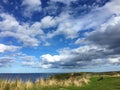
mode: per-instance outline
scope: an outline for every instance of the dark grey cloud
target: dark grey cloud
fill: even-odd
[[[87,68],[96,66],[113,65],[120,65],[120,27],[119,29],[120,23],[120,16],[113,16],[110,20],[100,26],[98,29],[91,32],[87,33],[85,38],[84,41],[86,43],[85,46],[81,46],[75,49],[71,49],[67,48],[57,51],[60,53],[57,55],[50,55],[48,54],[41,56],[41,68],[42,66],[42,65],[46,65],[47,68]]]
[[[120,27],[119,29],[120,23],[120,16],[117,16],[113,17],[113,18],[108,24],[104,24],[101,28],[88,34],[87,38],[86,39],[88,42],[101,46],[109,50],[112,50],[114,54],[120,54]]]
[[[106,61],[108,61],[103,58],[107,58],[107,54],[109,53],[106,53],[111,51],[108,51],[103,48],[98,47],[94,46],[83,46],[75,49],[64,49],[59,51],[59,55],[53,55],[53,56],[48,54],[41,56],[41,62],[40,60],[41,66],[42,68],[42,65],[50,65],[47,67],[52,68],[87,68],[93,66],[91,65],[95,66],[99,64],[104,64],[102,63],[106,64]]]

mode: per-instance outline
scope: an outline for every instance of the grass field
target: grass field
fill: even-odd
[[[79,90],[120,90],[120,77],[110,77],[106,76],[105,78],[104,76],[104,79],[99,81],[99,79],[98,81],[99,77],[93,77],[90,79],[90,83],[80,88]]]
[[[83,74],[79,73],[75,73],[73,74],[58,74],[51,77],[45,80],[42,79],[38,80],[34,83],[30,81],[24,82],[21,81],[16,79],[15,81],[4,80],[0,80],[0,90],[120,90],[120,76],[116,74],[107,74],[109,73],[100,74],[102,73],[98,74],[93,74],[93,73],[88,75],[88,72],[87,74],[81,73]]]
[[[103,78],[104,79],[99,81],[99,77],[92,77],[90,78],[90,82],[88,84],[84,85],[81,87],[69,86],[71,87],[51,87],[53,88],[49,87],[43,88],[43,90],[120,90],[120,77],[110,77],[106,76]]]

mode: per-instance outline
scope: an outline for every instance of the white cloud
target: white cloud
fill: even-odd
[[[79,24],[73,21],[75,20],[71,21],[73,20],[67,20],[69,21],[64,21],[60,23],[58,28],[56,32],[56,34],[63,34],[67,37],[65,38],[73,38],[71,39],[78,37],[78,32],[81,27],[78,25],[76,24]]]
[[[58,26],[58,28],[52,32],[47,34],[48,38],[51,38],[57,35],[61,34],[65,36],[67,38],[71,39],[78,38],[79,34],[80,31],[93,28],[94,29],[95,29],[99,27],[110,18],[113,16],[111,15],[116,15],[114,14],[118,15],[120,14],[119,10],[120,11],[119,3],[120,4],[119,0],[113,0],[111,1],[106,3],[104,6],[100,7],[93,7],[90,12],[83,16],[81,16],[73,17],[72,15],[68,14],[69,12],[69,8],[66,12],[65,10],[66,13],[65,14],[63,9],[63,12],[57,17],[52,19],[54,22],[55,20]],[[66,1],[60,0],[52,0],[50,1],[57,2],[64,2]],[[50,25],[45,24],[48,26]],[[69,1],[70,3],[71,1],[71,0]],[[68,8],[67,6],[66,8]],[[101,14],[102,12],[102,16]],[[72,0],[73,1],[75,0]],[[84,8],[84,5],[83,6]]]
[[[40,11],[41,9],[41,1],[39,0],[23,0],[22,5],[25,6],[26,6],[24,13],[25,16],[30,17],[33,12],[36,11]]]
[[[120,7],[119,4],[120,6],[120,1],[118,0],[111,0],[110,2],[105,5],[102,9],[107,10],[108,13],[110,13],[114,14],[112,13],[116,14],[120,14],[119,9],[120,11]]]
[[[21,4],[26,5],[33,6],[37,6],[41,5],[41,1],[39,0],[23,0],[23,3]]]
[[[48,33],[47,36],[48,38],[52,38],[53,37],[61,34],[65,36],[67,38],[73,39],[74,38],[78,37],[78,31],[81,30],[82,27],[81,22],[80,22],[74,18],[70,18],[72,17],[70,15],[66,13],[62,13],[61,15],[55,18],[52,18],[55,20],[53,20],[56,24],[54,25],[58,25],[58,28],[51,33]]]
[[[78,38],[79,34],[79,32],[86,29],[95,28],[95,32],[88,32],[88,36],[87,34],[84,39],[79,38],[75,43],[76,44],[83,44],[83,43],[87,44],[85,40],[87,40],[87,42],[92,42],[88,44],[95,44],[92,46],[82,46],[78,48],[69,50],[69,48],[65,49],[59,50],[58,55],[53,55],[47,54],[43,55],[40,57],[41,61],[39,62],[40,63],[32,61],[36,58],[29,56],[23,59],[27,59],[21,63],[24,65],[32,66],[37,65],[44,68],[57,67],[81,67],[96,64],[98,62],[102,64],[103,64],[108,58],[111,63],[115,63],[119,62],[119,58],[109,57],[113,54],[119,54],[118,52],[120,51],[119,46],[119,42],[120,38],[119,37],[120,32],[119,28],[120,18],[119,13],[120,15],[120,9],[119,4],[120,6],[120,1],[116,0],[112,0],[105,5],[101,7],[97,7],[92,9],[89,13],[83,16],[74,17],[68,13],[70,12],[68,11],[64,12],[60,14],[61,15],[55,17],[51,16],[46,16],[41,19],[41,22],[36,22],[31,25],[29,23],[25,23],[19,24],[19,22],[11,15],[4,13],[0,15],[0,17],[4,20],[0,21],[0,28],[2,29],[0,33],[0,37],[4,37],[11,36],[15,38],[22,43],[27,46],[39,46],[40,42],[44,42],[44,45],[50,45],[48,41],[47,43],[45,40],[61,34],[65,36],[65,38],[70,39]],[[30,13],[37,10],[41,7],[41,2],[38,0],[33,1],[29,0],[23,0],[23,5],[27,6],[26,11],[27,9]],[[57,25],[58,26],[56,30],[52,30],[52,31],[45,34],[41,29],[42,28],[48,28],[56,26]],[[10,48],[7,48],[8,46],[1,44],[0,44],[2,48],[1,47],[0,52],[11,51]],[[62,0],[52,0],[50,1],[57,2],[62,2],[67,4],[75,0],[64,1]],[[111,50],[105,47],[101,47],[105,45],[111,46],[109,47],[113,49]],[[89,37],[89,39],[86,38]]]
[[[5,31],[0,33],[0,37],[2,37],[11,36],[16,38],[20,41],[24,43],[24,45],[29,46],[29,45],[33,46],[37,46],[42,42],[35,37],[38,36],[39,36],[43,38],[45,42],[46,37],[47,38],[51,38],[57,35],[61,34],[65,36],[65,38],[74,39],[74,38],[78,38],[79,34],[79,31],[95,27],[99,27],[105,20],[107,18],[111,15],[116,13],[119,14],[119,4],[118,6],[119,1],[117,0],[116,1],[112,1],[107,3],[105,6],[101,7],[95,8],[89,13],[84,16],[76,17],[78,18],[73,17],[67,13],[70,11],[66,11],[66,13],[62,13],[58,16],[57,17],[47,16],[42,19],[41,22],[36,22],[31,25],[30,25],[27,23],[20,25],[19,23],[13,16],[6,14],[5,13],[0,15],[2,19],[4,20],[0,22],[0,28],[7,31]],[[27,7],[37,7],[41,5],[41,1],[39,0],[30,1],[28,0],[23,0],[22,6],[23,5],[27,5]],[[45,36],[44,33],[41,29],[42,28],[47,28],[56,26],[57,24],[58,26],[58,28],[57,29],[52,31],[53,32],[48,32]],[[62,0],[53,0],[54,3],[54,1],[61,2],[66,2]],[[65,1],[67,2],[71,2],[75,0],[69,0],[71,1]],[[111,9],[111,4],[112,6],[113,4],[112,8],[116,8],[115,9]],[[47,45],[49,45],[49,43],[44,44]],[[101,15],[99,14],[104,13]],[[114,5],[115,3],[117,5]],[[110,11],[111,10],[113,11]],[[97,16],[99,17],[96,17]]]
[[[41,27],[43,28],[47,28],[56,26],[57,22],[58,21],[54,20],[56,19],[51,16],[48,16],[44,17],[41,21]]]
[[[49,62],[55,62],[60,60],[60,57],[57,55],[51,56],[53,55],[47,54],[45,55],[43,55],[39,58],[41,58],[41,60]]]
[[[11,36],[15,38],[19,41],[23,43],[24,45],[29,46],[39,46],[40,41],[36,38],[36,36],[40,36],[39,37],[43,35],[44,33],[40,28],[41,24],[37,22],[33,23],[35,24],[29,25],[29,23],[18,24],[20,23],[12,16],[8,14],[4,13],[3,13],[0,15],[3,20],[1,21],[0,22],[0,29],[1,27],[0,37],[6,37]]]
[[[107,60],[111,63],[120,63],[120,57],[116,57],[112,58],[110,58]]]
[[[18,50],[19,48],[20,50],[20,47],[11,45],[8,45],[0,44],[0,53],[9,52],[13,52]]]
[[[75,43],[76,44],[85,44],[86,42],[85,43],[85,38],[80,38],[76,40]]]
[[[54,55],[46,54],[41,56],[40,58],[40,62],[39,67],[43,67],[45,65],[47,69],[47,64],[48,66],[48,68],[84,68],[82,67],[87,68],[88,66],[92,66],[92,65],[98,64],[94,61],[97,60],[101,62],[100,65],[104,63],[106,60],[102,58],[106,58],[106,55],[105,57],[104,53],[108,53],[106,52],[108,51],[103,48],[98,47],[93,45],[93,46],[91,45],[89,46],[84,46],[74,49],[65,48],[58,51],[59,53],[58,55]]]
[[[6,15],[0,16],[5,19],[1,22],[0,23],[0,27],[7,31],[5,33],[5,31],[1,33],[0,37],[4,37],[8,35],[8,36],[12,36],[16,38],[24,44],[24,45],[29,46],[29,45],[34,46],[38,46],[41,42],[41,40],[37,40],[39,39],[35,37],[38,36],[45,42],[45,39],[54,37],[61,34],[65,36],[65,38],[70,39],[78,38],[79,34],[80,31],[83,30],[96,27],[99,27],[105,20],[107,18],[113,14],[114,14],[114,12],[110,13],[108,9],[110,8],[109,4],[115,2],[113,1],[111,2],[107,2],[109,3],[102,7],[95,8],[89,13],[84,16],[76,17],[76,18],[71,16],[71,15],[67,13],[70,11],[66,11],[66,13],[62,13],[58,16],[57,17],[47,16],[42,19],[41,22],[36,22],[31,25],[30,25],[27,23],[20,25],[19,23],[13,16],[9,15]],[[53,30],[50,32],[46,33],[46,36],[44,33],[41,29],[42,28],[47,28],[56,26],[56,25],[58,26],[57,29]],[[28,0],[26,1],[22,1],[24,2],[23,6],[26,3],[28,3],[28,5],[32,5],[32,2],[33,2],[34,5],[38,3],[37,2],[39,2],[38,4],[40,5],[40,1],[37,1],[28,2]],[[45,43],[44,45],[49,45],[49,43]],[[104,13],[101,15],[99,14]],[[11,22],[10,23],[10,24],[7,23]],[[7,28],[6,26],[7,24]],[[99,17],[96,17],[97,16]]]
[[[3,20],[4,21],[0,21],[0,28],[6,30],[15,30],[19,24],[14,17],[8,14],[2,13],[1,12],[0,16]]]
[[[72,2],[78,1],[76,0],[51,0],[49,1],[56,2],[60,2],[68,5]]]
[[[37,68],[38,67],[39,67],[47,69],[51,67],[53,65],[49,64],[45,65],[46,64],[38,64]]]

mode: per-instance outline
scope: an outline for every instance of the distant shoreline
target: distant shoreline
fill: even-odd
[[[15,72],[17,73],[12,72],[12,73],[11,72],[7,73],[9,72],[4,73],[6,72],[2,73],[0,71],[0,74],[39,74],[43,73],[41,74],[51,74],[51,73],[55,74],[68,73],[111,73],[116,72],[120,73],[120,70],[116,71],[96,71],[98,72],[94,71],[90,71],[89,72],[87,71],[86,71],[82,72],[84,71],[78,72],[29,72],[31,73],[27,72],[26,73],[24,72],[19,72],[21,73]]]

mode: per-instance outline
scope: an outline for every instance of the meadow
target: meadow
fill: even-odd
[[[38,79],[34,82],[32,82],[29,80],[26,82],[24,82],[18,79],[12,81],[10,80],[0,80],[0,90],[120,90],[120,74],[118,73],[71,73],[67,74],[57,74],[50,77],[46,79]]]

